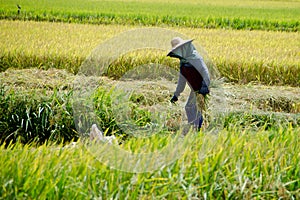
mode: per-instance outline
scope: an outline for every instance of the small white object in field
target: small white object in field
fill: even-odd
[[[96,140],[97,142],[99,141],[107,143],[112,144],[115,139],[116,141],[116,137],[114,136],[103,136],[103,132],[99,130],[96,124],[93,124],[91,128],[90,136],[90,140],[92,141]]]

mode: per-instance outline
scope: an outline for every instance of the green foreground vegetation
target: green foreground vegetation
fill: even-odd
[[[0,199],[300,199],[300,115],[300,34],[300,1],[226,0],[193,0],[168,2],[164,0],[97,1],[91,0],[60,1],[28,0],[17,1],[7,0],[0,2],[0,160]],[[153,122],[153,110],[169,108],[168,117],[157,134],[145,138],[131,136],[124,128],[120,128],[113,102],[116,83],[126,87],[126,82],[119,79],[130,70],[145,64],[162,64],[178,71],[178,61],[166,57],[162,50],[129,52],[112,61],[102,77],[81,77],[80,66],[98,45],[125,31],[150,26],[165,28],[186,35],[205,49],[223,79],[213,80],[211,88],[210,108],[217,108],[214,112],[208,109],[209,122],[211,126],[196,133],[190,132],[185,138],[187,145],[167,156],[165,164],[153,170],[147,170],[151,163],[143,163],[143,157],[134,165],[146,167],[135,171],[120,170],[110,163],[100,161],[101,154],[95,154],[94,149],[111,156],[117,163],[118,152],[114,152],[106,143],[88,143],[85,133],[80,135],[76,122],[91,123],[90,115],[78,115],[74,112],[81,106],[74,98],[77,86],[97,83],[98,88],[91,94],[93,107],[98,126],[107,135],[116,135],[118,140],[118,149],[140,155],[154,154],[164,150],[178,134],[180,116],[175,105],[168,105],[175,86],[175,81],[168,85],[163,82],[151,82],[136,80],[128,84],[142,86],[129,96],[130,116],[136,126],[144,128]],[[177,103],[184,106],[184,93]],[[176,156],[181,155],[168,164],[168,159]],[[131,164],[130,160],[125,158],[124,166]]]
[[[204,140],[204,134],[198,134],[191,145],[186,149],[180,159],[170,165],[153,172],[143,173],[129,173],[111,169],[94,158],[83,144],[79,143],[75,147],[63,148],[59,145],[53,145],[47,144],[37,147],[30,145],[23,146],[19,144],[7,147],[1,146],[1,165],[0,170],[1,174],[0,181],[2,185],[0,192],[1,199],[92,199],[96,198],[105,199],[198,199],[300,199],[299,183],[300,159],[299,144],[300,132],[299,128],[294,129],[288,128],[287,130],[265,131],[258,131],[255,135],[245,131],[235,130],[221,131],[215,144],[208,140]],[[137,151],[146,145],[135,140],[122,145],[122,149],[130,147],[131,151]],[[160,140],[155,140],[145,146],[149,149]],[[203,145],[204,141],[210,145]]]

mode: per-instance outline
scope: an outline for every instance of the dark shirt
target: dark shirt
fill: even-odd
[[[188,83],[194,91],[198,91],[202,87],[202,83],[203,79],[202,77],[195,67],[189,63],[181,63],[180,68],[180,73],[184,76]]]

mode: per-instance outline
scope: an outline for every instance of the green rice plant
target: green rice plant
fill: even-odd
[[[60,94],[55,89],[51,96],[47,98],[46,94],[32,92],[18,93],[13,90],[9,90],[2,86],[1,87],[1,107],[0,105],[1,113],[0,121],[1,143],[17,142],[17,140],[22,143],[29,143],[34,141],[38,143],[43,143],[47,140],[62,142],[63,141],[67,141],[78,138],[74,125],[72,113],[72,108],[70,102],[71,92],[64,94]]]
[[[223,120],[224,124],[224,128],[226,128],[230,130],[233,128],[239,127],[241,129],[247,129],[255,131],[260,130],[269,130],[271,129],[278,130],[282,128],[287,128],[290,126],[294,127],[298,127],[300,125],[299,114],[290,114],[292,115],[282,113],[270,112],[232,112],[225,116]]]
[[[175,16],[160,16],[162,17],[133,14],[121,14],[103,13],[99,14],[81,13],[51,13],[47,14],[31,12],[24,15],[17,15],[16,12],[10,12],[2,11],[0,14],[0,18],[7,20],[36,21],[40,22],[44,21],[48,22],[67,23],[74,23],[93,24],[97,25],[101,24],[108,25],[115,24],[141,26],[163,26],[197,28],[222,29],[247,30],[257,30],[276,31],[299,32],[299,23],[297,20],[288,22],[284,21],[267,20],[255,19],[248,19],[225,17],[207,17],[197,18],[182,16],[177,17]]]
[[[22,1],[21,6],[21,10],[17,9],[16,3],[11,0],[1,2],[0,19],[45,21],[72,23],[111,24],[154,26],[174,26],[200,28],[221,28],[234,29],[287,31],[299,31],[299,1],[294,1],[282,2],[280,3],[272,1],[260,1],[254,2],[249,0],[245,1],[214,1],[212,4],[209,0],[187,1],[183,3],[180,1],[175,1],[171,4],[165,0],[120,2],[112,1],[99,2],[97,1],[84,1],[80,0],[74,1],[66,1],[62,2],[58,1],[45,2],[37,1]]]
[[[0,196],[5,199],[20,198],[45,199],[68,198],[85,199],[97,198],[108,199],[112,198],[147,199],[152,198],[179,199],[198,198],[221,199],[250,199],[254,198],[267,199],[277,198],[295,199],[299,198],[299,161],[299,128],[290,128],[273,131],[260,131],[256,133],[234,129],[220,132],[217,138],[213,136],[200,133],[195,136],[180,158],[172,163],[151,172],[137,173],[123,172],[99,162],[80,141],[76,146],[62,148],[62,145],[52,144],[45,144],[41,146],[14,144],[7,147],[1,146],[0,181],[4,184],[0,189]],[[143,139],[133,138],[120,146],[133,152],[145,152],[145,144],[148,149],[159,149],[160,143],[164,144],[168,142],[154,137],[147,142]]]
[[[74,107],[83,105],[77,105],[73,95],[73,90],[63,91],[58,91],[55,87],[52,92],[44,90],[46,89],[34,91],[27,90],[20,91],[7,88],[2,85],[1,90],[0,123],[1,143],[14,143],[18,141],[22,143],[30,143],[34,141],[41,144],[47,141],[66,142],[73,140],[77,140],[82,133],[77,128],[74,123],[79,123],[87,125],[88,131],[93,123],[97,122],[99,127],[109,135],[113,134],[117,135],[121,140],[129,136],[124,131],[118,127],[112,107],[112,92],[116,92],[112,89],[99,88],[91,95],[93,106],[93,112],[96,118],[90,117],[87,112],[82,116],[77,116],[74,112]],[[150,121],[151,112],[141,108],[134,102],[133,98],[131,98],[132,103],[131,107],[131,118],[136,125],[141,127],[147,125]]]

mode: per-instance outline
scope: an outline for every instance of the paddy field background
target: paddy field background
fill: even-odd
[[[139,1],[89,1],[24,1],[2,0],[0,6],[0,125],[1,156],[0,199],[175,199],[279,199],[300,199],[300,153],[299,149],[300,99],[300,1],[266,1],[258,0],[236,1],[210,1],[206,0],[188,1],[145,0]],[[194,39],[197,44],[204,48],[215,68],[219,73],[212,88],[212,96],[221,88],[223,99],[226,103],[227,112],[218,118],[218,135],[209,130],[202,131],[192,136],[193,141],[182,153],[179,159],[158,169],[142,173],[128,172],[111,168],[97,159],[86,147],[75,126],[73,108],[74,81],[79,75],[81,65],[97,46],[121,33],[140,28],[153,28],[155,27],[175,31]],[[169,139],[176,135],[176,121],[169,121],[167,128],[148,138],[140,138],[132,137],[118,127],[115,114],[112,107],[111,88],[117,83],[122,83],[121,76],[141,65],[156,64],[168,66],[178,71],[178,61],[166,57],[164,51],[147,51],[130,52],[121,56],[111,63],[104,76],[93,78],[100,86],[92,97],[99,122],[98,126],[108,135],[115,134],[118,138],[120,148],[135,153],[150,153],[167,147]],[[173,91],[159,82],[152,83],[151,87],[145,82],[136,81],[132,84],[142,84],[142,87],[130,96],[132,112],[131,117],[136,125],[142,127],[151,123],[151,110],[145,109],[154,105],[167,105]],[[84,81],[89,82],[91,77],[81,77]],[[77,142],[75,146],[69,145],[72,140]]]

